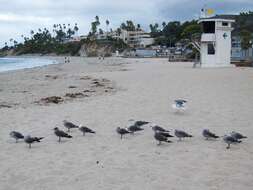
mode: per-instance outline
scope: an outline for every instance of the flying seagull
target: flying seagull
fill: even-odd
[[[71,138],[73,137],[63,131],[58,129],[58,127],[55,127],[54,130],[55,135],[58,137],[59,137],[58,143],[59,142],[61,142],[61,138]]]
[[[211,132],[207,129],[204,129],[202,133],[202,134],[206,139],[207,140],[210,138],[215,138],[215,139],[220,137]]]
[[[93,134],[96,132],[91,129],[85,126],[80,125],[79,129],[83,134],[84,137],[85,135],[85,133],[93,133]]]
[[[231,132],[231,136],[238,140],[245,138],[248,138],[240,133],[233,131]]]
[[[79,127],[71,122],[64,120],[63,122],[65,127],[69,130],[67,131],[70,132],[70,129],[76,128],[80,128]]]
[[[127,130],[133,134],[134,134],[134,132],[140,131],[144,130],[144,129],[137,125],[132,125],[128,127]]]
[[[170,131],[163,128],[157,125],[153,125],[155,126],[152,126],[152,129],[155,133],[156,131],[163,132],[170,132]]]
[[[189,137],[193,137],[193,136],[181,130],[175,130],[175,136],[179,138],[179,140],[180,142],[182,138]]]
[[[20,133],[16,131],[12,131],[11,133],[10,131],[10,136],[16,140],[16,144],[17,143],[19,139],[24,139],[24,136]]]
[[[31,148],[31,144],[35,142],[40,142],[40,140],[41,140],[45,137],[32,137],[29,135],[24,137],[24,141],[28,144],[29,144],[29,148]]]
[[[173,141],[169,141],[166,136],[165,137],[162,133],[158,132],[155,132],[154,137],[159,143],[156,145],[161,145],[161,142],[165,142],[170,143]]]
[[[224,142],[228,144],[229,145],[225,148],[229,149],[230,148],[230,144],[234,144],[241,143],[241,141],[231,136],[229,136],[225,135],[223,138]]]
[[[116,130],[117,133],[121,135],[121,140],[122,138],[122,136],[131,132],[127,130],[128,129],[118,127]]]
[[[172,108],[176,109],[177,110],[185,110],[185,108],[187,101],[182,99],[176,99],[178,100],[174,100],[174,102],[172,106]]]

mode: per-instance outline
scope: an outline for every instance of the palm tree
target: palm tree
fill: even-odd
[[[166,27],[166,22],[164,22],[162,23],[163,29]]]
[[[141,25],[139,24],[137,24],[137,32],[139,30],[140,32],[141,28]]]
[[[75,33],[77,33],[79,29],[77,23],[75,23],[75,25],[74,29]]]
[[[107,31],[108,33],[108,28],[110,23],[109,20],[106,20]]]

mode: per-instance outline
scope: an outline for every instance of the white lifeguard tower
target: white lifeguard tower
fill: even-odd
[[[222,17],[220,16],[216,16],[212,17],[206,18],[201,18],[199,21],[202,27],[202,30],[200,46],[200,61],[201,67],[227,67],[231,66],[231,32],[233,29],[231,24],[236,21],[231,19]]]

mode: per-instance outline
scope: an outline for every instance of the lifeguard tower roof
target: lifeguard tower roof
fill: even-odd
[[[206,21],[222,21],[231,22],[235,22],[236,15],[216,15],[212,17],[200,18],[198,22],[199,23]]]

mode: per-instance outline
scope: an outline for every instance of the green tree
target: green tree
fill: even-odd
[[[250,32],[247,30],[242,30],[240,33],[241,41],[241,45],[242,49],[246,50],[247,49],[251,47],[252,47],[252,37],[251,32]]]

